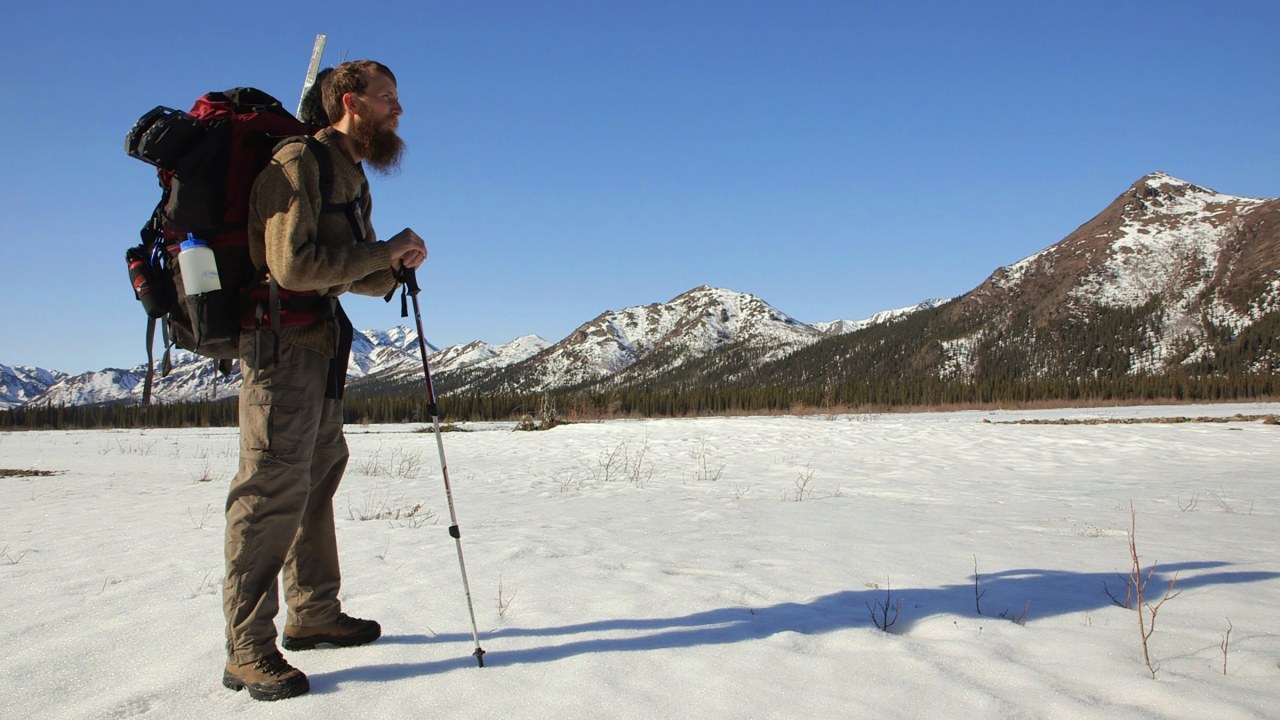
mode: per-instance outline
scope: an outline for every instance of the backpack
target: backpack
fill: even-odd
[[[307,141],[318,161],[324,211],[343,210],[351,216],[363,198],[336,205],[329,203],[334,173],[327,153],[312,136],[318,129],[296,119],[271,95],[253,88],[244,87],[201,95],[188,113],[160,106],[143,115],[126,135],[126,154],[156,167],[161,193],[160,201],[140,232],[141,243],[125,251],[133,291],[147,313],[147,369],[142,402],[149,402],[153,376],[155,327],[159,321],[163,335],[162,378],[172,369],[170,350],[174,346],[214,359],[221,374],[229,375],[242,330],[299,326],[316,322],[332,310],[330,301],[314,292],[291,292],[267,280],[266,268],[255,267],[249,255],[247,228],[250,194],[255,179],[283,143]],[[182,241],[192,237],[204,240],[213,251],[221,290],[186,296],[178,255]]]

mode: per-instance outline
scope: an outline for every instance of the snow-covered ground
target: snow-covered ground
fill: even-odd
[[[349,427],[352,461],[336,501],[347,612],[382,622],[384,639],[365,647],[286,654],[312,681],[311,695],[263,704],[222,688],[222,503],[236,464],[235,429],[0,433],[0,469],[57,473],[0,480],[0,716],[8,718],[800,718],[1275,718],[1280,697],[1280,427],[1259,421],[1113,424],[1019,424],[1016,419],[1185,417],[1278,414],[1280,404],[629,421],[571,425],[532,434],[488,424],[444,435],[485,667],[478,669],[433,436],[410,426]],[[1161,604],[1149,647],[1155,678],[1144,663],[1137,612],[1112,602],[1125,594],[1131,505],[1142,566],[1157,565],[1146,591],[1157,602],[1176,574],[1175,596]]]

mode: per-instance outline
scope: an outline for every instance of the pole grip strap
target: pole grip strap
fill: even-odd
[[[417,296],[420,292],[420,287],[416,278],[416,272],[414,268],[401,268],[400,280],[404,283],[406,291],[410,296]]]
[[[401,297],[401,318],[409,317],[408,305],[410,296],[414,298],[415,308],[417,295],[421,292],[416,277],[415,269],[401,267],[398,273],[393,270],[393,277],[400,283]],[[396,291],[394,287],[384,298],[385,302],[390,302]]]

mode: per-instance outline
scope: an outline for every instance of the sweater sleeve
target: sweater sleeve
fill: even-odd
[[[350,284],[390,267],[390,255],[385,243],[375,242],[355,243],[351,237],[334,242],[331,238],[318,238],[319,220],[322,205],[318,163],[301,142],[282,147],[271,163],[256,179],[253,195],[253,207],[264,228],[264,262],[280,286],[297,291],[319,291],[323,294],[338,294],[347,290]]]
[[[388,266],[354,282],[349,290],[355,294],[373,296],[384,296],[393,291],[399,284]]]
[[[390,259],[388,254],[386,263],[376,271],[364,277],[353,282],[349,290],[355,294],[380,297],[388,295],[399,285],[390,267]],[[377,238],[372,223],[372,199],[370,198],[363,214],[365,229],[365,237],[371,239]]]

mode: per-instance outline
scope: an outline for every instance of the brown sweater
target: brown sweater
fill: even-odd
[[[358,197],[368,184],[362,167],[346,154],[338,132],[328,127],[315,135],[329,153],[333,170],[332,197],[322,200],[319,185],[319,165],[305,143],[290,143],[282,147],[256,179],[251,198],[248,228],[250,256],[257,267],[265,265],[280,287],[297,291],[317,291],[322,295],[335,297],[347,291],[381,297],[396,288],[386,243],[376,241],[367,203],[363,211],[364,239],[361,243],[354,233],[347,215],[342,212],[321,212],[322,202],[343,203]],[[328,357],[335,357],[338,343],[337,320],[330,319],[313,325],[281,329],[280,337],[290,343],[316,351]]]

